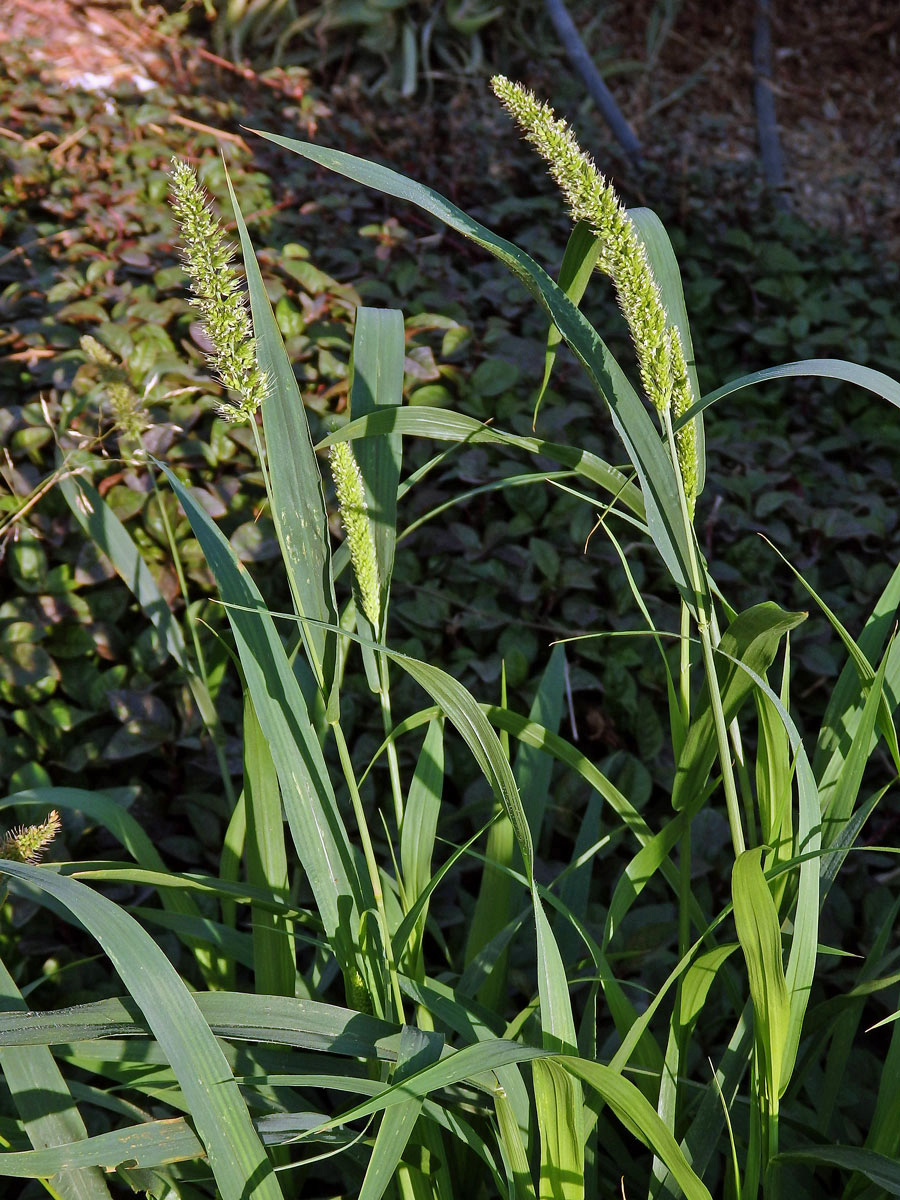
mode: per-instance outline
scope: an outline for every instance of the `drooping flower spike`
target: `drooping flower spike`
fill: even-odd
[[[679,331],[670,324],[642,240],[615,191],[580,146],[565,121],[556,118],[552,109],[519,84],[498,75],[492,79],[493,90],[547,163],[551,174],[566,200],[574,220],[587,223],[602,243],[597,266],[611,278],[635,346],[642,385],[649,400],[661,414],[670,409],[676,419],[694,403]],[[689,510],[693,515],[698,475],[695,423],[689,422],[676,435],[676,447]]]

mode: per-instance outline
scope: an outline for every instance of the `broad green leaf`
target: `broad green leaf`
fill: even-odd
[[[11,1046],[0,1050],[0,1070],[28,1138],[36,1150],[22,1154],[40,1153],[46,1147],[81,1145],[87,1138],[87,1128],[65,1080],[50,1050],[45,1046]],[[35,1174],[53,1177],[51,1183],[61,1200],[109,1200],[109,1191],[101,1172],[91,1165],[93,1160],[88,1159],[80,1171],[74,1163],[59,1163]],[[27,1013],[27,1005],[4,963],[0,959],[0,1010]],[[11,1173],[3,1168],[8,1156],[0,1152],[0,1174]]]
[[[569,1071],[552,1059],[536,1059],[532,1064],[537,1124],[540,1140],[539,1200],[581,1200],[585,1193],[583,1100],[581,1086]]]
[[[492,253],[511,270],[546,311],[584,367],[596,388],[609,407],[612,419],[640,479],[650,533],[677,587],[691,606],[696,602],[691,583],[690,563],[693,552],[682,516],[674,467],[644,405],[600,337],[566,295],[531,258],[515,246],[487,230],[439,194],[388,169],[349,154],[281,136],[259,132],[269,140],[320,165],[398,199],[411,202]]]
[[[618,499],[640,520],[645,520],[644,503],[640,491],[623,472],[611,466],[592,453],[572,446],[546,442],[539,438],[522,436],[502,431],[464,414],[445,409],[416,406],[375,413],[352,421],[317,444],[317,449],[324,449],[336,442],[396,433],[402,436],[420,436],[442,441],[507,445],[558,463],[599,486]]]
[[[187,988],[155,941],[114,903],[75,880],[43,868],[0,860],[0,871],[15,880],[23,880],[59,902],[96,938],[131,994],[168,1059],[190,1107],[191,1115],[207,1154],[223,1200],[281,1200],[281,1192],[269,1160],[250,1119],[246,1105],[216,1039]]]
[[[244,797],[246,817],[245,850],[248,882],[287,903],[289,893],[289,880],[281,800],[276,769],[258,721],[251,698],[247,695],[244,704]],[[277,914],[254,907],[251,912],[255,985],[258,993],[293,997],[295,993],[296,965],[292,924]]]
[[[211,518],[168,468],[159,463],[177,494],[216,580],[227,611],[251,699],[277,771],[286,813],[298,856],[307,876],[332,947],[344,969],[354,969],[352,948],[360,926],[360,913],[373,906],[364,873],[358,872],[317,735],[310,720],[303,695],[284,648],[255,583]]]
[[[670,325],[674,325],[679,330],[694,401],[700,398],[700,392],[689,321],[684,296],[680,269],[666,229],[655,212],[647,208],[628,209],[628,215],[636,227],[646,251]],[[705,437],[702,413],[695,416],[698,465],[697,492],[698,497],[704,488],[706,468]]]
[[[323,488],[300,391],[279,330],[240,208],[227,172],[226,177],[236,221],[247,280],[259,364],[268,379],[268,391],[262,407],[275,525],[298,615],[331,624],[338,624],[331,572],[331,561]],[[334,640],[323,627],[304,623],[301,627],[310,662],[321,688],[329,690],[334,672]]]
[[[577,308],[580,303],[594,270],[601,249],[602,243],[586,222],[579,221],[574,226],[568,240],[557,281],[558,285]],[[562,335],[555,324],[551,324],[547,334],[543,380],[534,401],[533,427],[536,427],[538,413],[549,383]]]
[[[752,672],[764,676],[774,659],[782,637],[805,619],[806,614],[786,612],[773,602],[764,602],[740,613],[724,632],[717,650],[720,695],[726,723],[731,723],[753,690]],[[672,804],[675,809],[689,808],[693,811],[718,753],[713,714],[707,685],[690,728],[679,760],[672,793]],[[746,669],[729,660],[738,660]]]
[[[761,867],[761,849],[757,847],[741,854],[735,862],[732,875],[732,889],[735,925],[747,967],[750,992],[753,1003],[757,1041],[764,1064],[770,1103],[775,1107],[782,1090],[782,1068],[788,1036],[790,1007],[782,957],[781,933],[773,899]]]

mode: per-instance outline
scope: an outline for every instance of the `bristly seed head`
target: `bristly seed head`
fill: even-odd
[[[204,331],[214,349],[208,360],[224,386],[239,397],[237,405],[223,403],[218,407],[222,416],[236,422],[251,420],[266,394],[267,380],[258,363],[251,323],[237,273],[231,263],[232,251],[192,168],[181,160],[173,159],[171,203],[182,234],[184,263],[191,280],[196,306],[202,316]]]
[[[493,90],[546,162],[566,200],[573,218],[588,224],[602,243],[597,267],[611,278],[635,346],[641,378],[647,397],[661,414],[670,408],[675,419],[692,406],[693,397],[680,336],[668,320],[643,242],[614,190],[576,140],[565,121],[556,119],[553,110],[522,86],[498,75],[491,79]],[[695,425],[692,421],[676,434],[676,444],[689,510],[693,515],[698,473]]]
[[[44,852],[54,839],[61,829],[61,820],[57,811],[53,810],[48,815],[44,822],[36,825],[19,827],[9,830],[0,844],[0,858],[21,863],[34,864],[39,862]]]
[[[371,533],[362,475],[349,443],[340,441],[332,446],[330,452],[330,465],[335,484],[341,520],[345,531],[352,565],[363,611],[377,634],[379,630],[381,611],[379,578],[375,545]]]

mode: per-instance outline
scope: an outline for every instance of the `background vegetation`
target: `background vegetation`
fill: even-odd
[[[0,610],[0,771],[10,795],[41,786],[103,789],[146,826],[169,868],[216,873],[231,806],[221,765],[240,788],[243,717],[242,693],[221,635],[226,624],[203,553],[170,491],[159,491],[120,435],[115,388],[125,389],[148,414],[145,445],[190,484],[276,610],[290,604],[250,432],[218,418],[202,333],[189,305],[166,197],[170,156],[188,157],[227,216],[224,153],[317,439],[344,419],[355,307],[402,307],[405,317],[404,399],[411,405],[451,406],[526,436],[543,364],[544,317],[492,259],[416,213],[302,163],[241,127],[278,129],[382,160],[434,186],[556,273],[570,229],[557,195],[487,94],[486,70],[500,65],[575,114],[581,103],[540,6],[445,4],[433,21],[430,6],[411,3],[305,6],[224,6],[209,31],[214,54],[256,63],[241,75],[199,54],[196,38],[209,19],[202,5],[154,16],[162,56],[177,38],[171,78],[144,93],[124,78],[109,88],[56,79],[34,43],[0,42],[0,230],[0,416],[4,598]],[[398,546],[391,612],[391,647],[442,665],[479,697],[528,713],[556,637],[635,628],[634,602],[613,547],[591,532],[594,514],[569,494],[543,487],[479,490],[525,468],[516,453],[475,446],[451,452],[408,497],[404,523],[450,505]],[[856,635],[899,558],[896,488],[900,424],[864,394],[832,383],[787,381],[725,399],[708,419],[709,482],[698,513],[698,537],[714,578],[745,607],[765,599],[796,609],[810,602],[760,532],[776,545]],[[775,207],[757,182],[753,162],[672,175],[664,121],[650,127],[658,151],[638,174],[616,159],[625,196],[661,214],[681,264],[702,389],[787,358],[842,356],[897,375],[900,355],[895,258],[869,234],[840,235]],[[656,828],[672,772],[664,684],[650,639],[611,638],[570,644],[563,729]],[[57,453],[89,466],[94,485],[129,531],[171,609],[196,632],[220,723],[218,756],[194,694],[141,607],[85,535],[58,488]],[[32,1005],[46,1010],[120,992],[90,940],[20,894],[6,905],[1,957],[17,982],[41,987]],[[828,945],[875,957],[873,974],[888,979],[896,964],[883,938],[895,916],[896,879],[886,859],[859,853],[850,857],[825,909]],[[622,452],[573,361],[562,355],[541,412],[540,435],[618,461]],[[620,935],[616,965],[635,991],[654,990],[675,959],[677,911],[653,888]],[[801,731],[811,734],[845,660],[827,620],[816,616],[792,637],[792,711]],[[570,860],[586,817],[583,784],[560,773],[536,870],[551,879]],[[485,819],[485,796],[468,752],[448,743],[443,838],[462,843]],[[890,1029],[867,1040],[835,1106],[835,1139],[862,1145],[877,1101],[865,1067],[886,1056]],[[723,815],[704,811],[694,872],[715,908],[728,898],[728,830]],[[361,673],[345,682],[343,720],[355,761],[367,761],[384,734]],[[52,858],[111,859],[122,853],[101,820],[70,812]],[[472,860],[432,911],[452,951],[464,939],[482,869]],[[633,576],[660,627],[677,628],[675,600],[652,556],[629,545]],[[643,88],[677,18],[673,6],[652,5],[644,61],[631,64],[628,83]],[[610,295],[593,283],[582,308],[625,362],[628,336]],[[833,957],[817,987],[823,1005],[858,985],[857,966]],[[889,793],[863,837],[872,845],[896,842],[898,807]],[[625,1140],[608,1148],[631,1196],[645,1185]],[[529,955],[513,946],[510,978],[521,1003],[531,994]],[[875,989],[864,1013],[867,1026],[894,1010],[897,989]],[[164,931],[160,944],[187,977],[195,968],[182,940]],[[395,683],[395,711],[415,711],[421,696],[410,682]],[[124,882],[105,893],[138,910],[149,893]],[[98,367],[79,346],[86,332],[108,349],[114,363]],[[586,919],[600,925],[610,898],[600,888],[585,899]],[[424,465],[433,448],[407,439],[406,470]],[[602,876],[614,878],[630,859],[614,841]],[[725,1032],[722,1011],[707,1017],[710,1053]],[[588,141],[604,147],[602,128],[582,110]],[[876,755],[867,780],[874,788],[890,776]],[[616,1033],[601,1013],[598,1046],[610,1048]],[[98,1112],[95,1133],[115,1123]]]

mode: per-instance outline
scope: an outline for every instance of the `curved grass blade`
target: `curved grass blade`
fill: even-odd
[[[781,934],[775,905],[761,866],[761,847],[746,851],[738,857],[733,868],[732,881],[735,926],[747,967],[750,991],[754,1009],[755,1031],[765,1072],[767,1098],[772,1111],[777,1112],[783,1082],[781,1074],[788,1034],[790,1007],[782,957]]]
[[[339,151],[257,130],[260,136],[348,178],[415,205],[490,252],[509,269],[544,308],[586,370],[593,384],[608,406],[614,424],[639,475],[650,533],[675,583],[693,609],[698,601],[691,584],[692,547],[682,518],[677,477],[667,449],[653,425],[650,415],[599,335],[553,280],[526,254],[516,246],[492,233],[436,192],[386,168]]]
[[[818,1145],[787,1151],[779,1154],[774,1161],[789,1163],[794,1162],[805,1163],[811,1166],[834,1166],[840,1169],[860,1174],[871,1183],[892,1195],[900,1194],[900,1161],[864,1148],[850,1146]]]
[[[844,360],[834,359],[808,359],[760,370],[740,377],[705,395],[673,425],[676,430],[724,397],[743,389],[760,383],[787,378],[824,377],[851,383],[885,399],[900,408],[900,384],[882,372]]]
[[[214,1036],[190,992],[152,938],[116,904],[73,879],[63,877],[47,869],[0,860],[0,872],[28,882],[63,905],[95,936],[133,997],[176,1074],[224,1200],[282,1200],[282,1194],[267,1155],[252,1124],[244,1100]]]
[[[570,1072],[594,1089],[633,1135],[650,1148],[665,1165],[682,1190],[686,1200],[711,1200],[710,1193],[691,1168],[673,1136],[637,1087],[618,1072],[601,1064],[563,1055],[557,1061]]]
[[[840,770],[841,763],[860,719],[863,703],[859,672],[851,657],[842,670],[828,703],[817,740],[813,766],[822,793],[825,798]],[[859,652],[869,665],[880,656],[895,621],[895,616],[900,600],[900,565],[898,565],[877,600],[856,645]],[[885,684],[891,707],[895,707],[895,698],[900,692],[900,650],[896,650],[890,657],[885,679]]]

